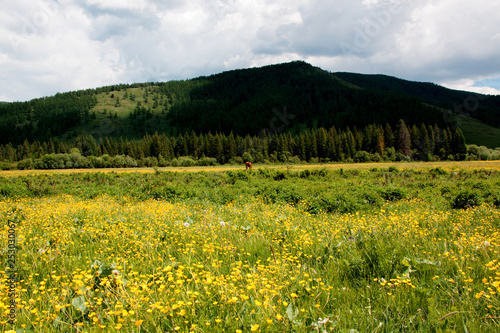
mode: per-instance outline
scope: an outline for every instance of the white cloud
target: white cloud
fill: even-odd
[[[473,91],[496,92],[486,87],[476,87],[479,79],[500,76],[500,2],[485,0],[468,1],[462,0],[339,0],[327,2],[318,0],[279,0],[271,2],[262,0],[183,0],[1,0],[0,9],[0,100],[25,100],[58,92],[99,86],[108,84],[183,79],[216,73],[228,69],[243,68],[301,59],[331,71],[346,71],[389,74],[407,79],[444,83],[448,86]]]
[[[500,95],[500,90],[492,87],[484,86],[478,86],[478,82],[481,80],[463,79],[458,80],[440,83],[444,86],[451,89],[469,91],[489,95]]]

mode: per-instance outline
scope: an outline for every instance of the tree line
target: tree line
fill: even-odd
[[[190,165],[196,164],[207,165],[232,163],[237,164],[247,161],[260,163],[293,162],[364,162],[388,160],[393,161],[465,160],[467,156],[467,147],[465,139],[460,129],[453,131],[448,128],[444,129],[434,125],[407,126],[401,119],[394,129],[389,123],[384,126],[376,124],[369,125],[362,129],[351,129],[321,128],[307,130],[296,135],[286,132],[272,135],[264,133],[260,136],[240,135],[217,133],[198,134],[193,131],[173,136],[157,133],[145,135],[141,140],[126,140],[122,138],[107,137],[98,141],[91,136],[81,135],[73,142],[69,143],[50,138],[43,142],[26,140],[17,146],[10,144],[0,145],[0,159],[3,163],[3,167],[32,168],[105,167]]]

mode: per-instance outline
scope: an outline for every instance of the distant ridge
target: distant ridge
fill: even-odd
[[[0,107],[0,144],[8,143],[19,144],[25,140],[42,142],[54,138],[71,141],[81,134],[91,135],[97,138],[110,137],[140,139],[144,134],[157,132],[172,135],[186,132],[255,135],[264,132],[271,134],[286,131],[294,133],[317,127],[362,128],[370,124],[389,124],[394,127],[400,118],[409,125],[436,124],[441,128],[462,126],[469,143],[483,144],[492,147],[500,146],[500,96],[490,96],[450,89],[431,83],[413,82],[385,75],[371,75],[341,72],[331,73],[302,61],[286,63],[254,68],[233,70],[188,80],[151,83],[123,84],[57,94],[51,97],[35,99],[28,102],[2,103]]]

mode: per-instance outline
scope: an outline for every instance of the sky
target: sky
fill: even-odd
[[[9,0],[0,0],[0,101],[22,101],[63,92],[121,83],[182,80],[234,69],[257,67],[296,60],[303,60],[331,72],[344,71],[372,74],[385,74],[409,80],[436,83],[450,88],[492,94],[500,94],[500,1],[483,0],[263,0]]]

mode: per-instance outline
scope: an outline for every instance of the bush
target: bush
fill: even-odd
[[[286,175],[283,171],[276,171],[276,172],[273,177],[274,180],[280,181],[286,179],[287,176]]]
[[[252,155],[248,152],[244,152],[242,156],[243,161],[255,162],[254,161]]]
[[[0,170],[12,170],[16,169],[16,165],[14,163],[4,162],[0,162]]]
[[[33,160],[31,159],[25,159],[23,160],[18,162],[17,164],[17,168],[20,170],[34,169],[33,168]]]
[[[389,172],[394,173],[398,173],[399,171],[399,169],[398,168],[394,166],[390,166],[388,169]]]
[[[456,209],[465,209],[474,207],[480,205],[482,202],[482,200],[478,194],[470,191],[465,191],[467,192],[462,192],[456,196],[453,202],[453,208]]]
[[[244,170],[229,170],[231,171],[227,171],[226,174],[228,178],[228,182],[232,184],[235,184],[237,180],[248,181],[249,179],[249,173]]]
[[[386,159],[390,161],[396,161],[396,153],[394,147],[390,147],[386,149],[384,153],[384,159]]]
[[[448,173],[448,172],[440,167],[436,167],[436,168],[430,170],[430,173],[436,175],[447,175]]]
[[[397,154],[396,152],[396,161],[401,162],[410,162],[411,160],[411,158],[410,157],[405,155],[398,152]]]
[[[147,167],[157,167],[158,165],[158,159],[155,157],[148,157],[144,159],[144,165]]]
[[[484,146],[470,145],[468,147],[468,155],[469,153],[468,159],[473,160],[496,160],[500,159],[500,151],[496,150],[490,149]]]
[[[387,189],[381,193],[382,197],[383,198],[388,201],[397,201],[405,198],[406,196],[405,192],[402,189],[398,188],[389,188]]]
[[[495,196],[493,200],[493,204],[497,207],[500,207],[500,195],[496,195],[498,196]]]
[[[196,164],[194,160],[192,158],[184,156],[183,156],[179,158],[179,162],[180,166],[185,167],[190,167],[195,165]]]
[[[243,157],[235,156],[237,157],[232,157],[228,162],[229,164],[234,165],[239,165],[244,164],[244,162],[242,158]]]
[[[363,163],[370,162],[372,161],[372,157],[371,154],[365,151],[359,151],[355,154],[354,159],[354,161],[357,163]]]
[[[213,166],[217,165],[217,161],[215,158],[205,157],[200,159],[199,159],[196,164],[196,165],[201,166]]]
[[[311,174],[310,170],[306,169],[307,170],[302,171],[299,173],[299,177],[304,179],[308,178]]]

